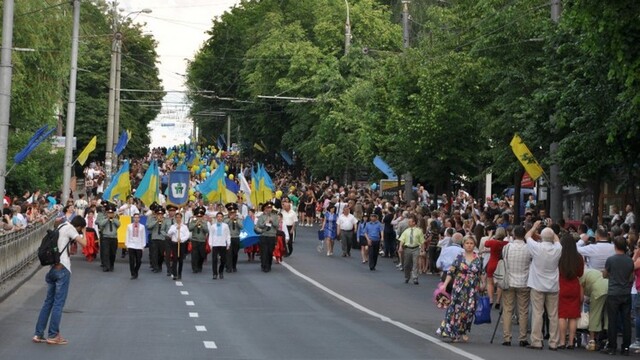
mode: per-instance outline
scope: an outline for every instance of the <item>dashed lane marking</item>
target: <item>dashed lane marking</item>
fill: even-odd
[[[181,287],[183,286],[183,283],[181,281],[177,281],[175,282],[176,286]]]
[[[189,295],[189,292],[187,291],[180,291],[181,295],[186,295],[184,296]]]
[[[196,312],[189,312],[189,317],[192,318],[198,318],[199,316],[200,315]]]
[[[316,287],[330,295],[360,311],[365,313],[382,321],[388,323],[430,342],[445,349],[457,354],[470,360],[485,360],[484,358],[460,349],[442,341],[437,338],[420,331],[400,322],[383,315],[363,306],[352,300],[330,289],[313,279],[301,273],[291,266],[284,262],[280,264],[296,275]]]
[[[217,349],[216,343],[212,341],[203,341],[205,348],[210,349]]]
[[[195,325],[196,331],[201,332],[206,332],[207,330],[205,326],[200,325],[196,325],[196,327]]]
[[[185,304],[188,306],[195,306],[195,305],[194,301],[185,301]]]

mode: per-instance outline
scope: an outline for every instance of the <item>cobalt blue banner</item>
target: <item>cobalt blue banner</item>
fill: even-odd
[[[180,207],[186,205],[188,201],[189,195],[189,185],[190,173],[187,171],[174,171],[169,174],[169,178],[167,192],[167,203]]]

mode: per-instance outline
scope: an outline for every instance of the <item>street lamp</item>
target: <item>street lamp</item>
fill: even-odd
[[[106,183],[110,182],[113,169],[113,165],[118,162],[113,155],[113,149],[118,139],[119,125],[120,93],[121,57],[121,51],[122,35],[119,30],[117,8],[117,3],[113,3],[113,27],[114,35],[112,40],[111,63],[109,89],[108,117],[107,126],[107,135],[105,161]],[[134,14],[138,15],[141,13],[152,13],[151,9],[146,8],[141,10],[128,13],[122,18],[126,18]]]

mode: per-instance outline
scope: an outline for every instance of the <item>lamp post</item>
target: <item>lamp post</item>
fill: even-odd
[[[117,142],[119,137],[119,120],[120,98],[121,53],[122,34],[119,30],[117,4],[114,0],[113,7],[113,31],[114,33],[112,41],[110,78],[109,87],[108,119],[107,122],[107,135],[105,161],[106,185],[110,182],[114,166],[118,162],[112,151]],[[128,13],[122,18],[126,18],[134,14],[147,13],[152,13],[151,9],[146,8],[141,10]]]
[[[69,197],[70,191],[71,178],[73,154],[73,141],[75,122],[76,100],[77,67],[78,57],[79,32],[80,18],[80,0],[73,0],[73,20],[72,41],[70,67],[69,98],[67,112],[67,120],[65,132],[65,142],[64,165],[63,175],[62,204],[66,204]]]
[[[8,135],[10,119],[10,111],[12,78],[11,51],[13,36],[14,0],[4,0],[3,5],[2,38],[2,43],[0,53],[0,197],[4,197],[5,193],[7,157],[8,147]]]

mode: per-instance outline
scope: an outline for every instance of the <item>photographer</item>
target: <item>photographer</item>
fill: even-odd
[[[69,342],[61,336],[59,327],[70,283],[71,269],[70,258],[68,252],[69,245],[74,241],[79,242],[82,246],[86,246],[85,235],[86,221],[81,216],[76,216],[72,220],[59,226],[58,249],[64,249],[60,255],[60,262],[51,266],[45,278],[48,287],[46,297],[38,318],[33,339],[31,340],[36,343],[44,343],[56,345],[64,345]],[[48,323],[48,338],[44,338],[44,331]]]

